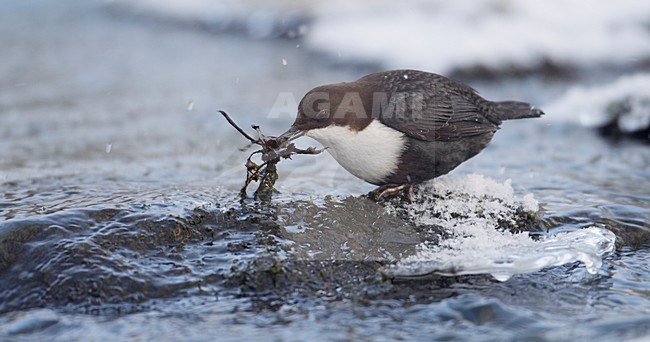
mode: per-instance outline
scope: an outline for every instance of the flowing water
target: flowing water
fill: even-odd
[[[543,119],[505,123],[487,149],[449,174],[418,188],[414,203],[374,204],[361,195],[373,188],[348,174],[328,155],[298,156],[279,165],[278,193],[270,203],[239,199],[238,192],[244,179],[245,141],[215,113],[226,109],[240,124],[257,123],[267,134],[278,134],[292,122],[293,113],[277,111],[278,99],[299,98],[314,85],[354,79],[378,67],[353,64],[315,54],[292,39],[256,39],[232,31],[134,14],[110,3],[67,0],[62,1],[5,1],[0,4],[0,237],[0,340],[100,340],[104,338],[159,340],[230,340],[441,339],[642,340],[650,337],[650,148],[642,141],[605,139],[593,130],[572,123]],[[487,99],[526,99],[541,106],[568,89],[575,79],[526,76],[496,80],[469,80]],[[612,69],[595,76],[590,73],[571,76],[591,80],[612,78]],[[305,147],[316,143],[305,139],[298,144]]]

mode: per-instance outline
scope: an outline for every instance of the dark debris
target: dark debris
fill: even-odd
[[[258,182],[259,184],[253,196],[263,200],[270,200],[276,182],[278,178],[277,165],[282,159],[291,159],[292,156],[298,154],[308,154],[313,155],[321,153],[323,151],[312,147],[305,149],[299,149],[285,137],[279,137],[267,136],[262,133],[260,127],[252,124],[252,128],[256,130],[258,134],[258,138],[254,139],[241,128],[223,111],[219,111],[234,128],[254,145],[258,145],[262,148],[250,154],[245,164],[247,171],[245,183],[240,192],[242,198],[247,198],[247,189],[251,182]],[[256,154],[261,154],[261,164],[256,163],[252,159]]]

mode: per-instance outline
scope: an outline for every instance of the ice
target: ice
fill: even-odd
[[[388,0],[376,1],[370,7],[365,1],[329,1],[316,10],[316,18],[307,37],[308,46],[334,54],[341,50],[346,57],[358,60],[378,62],[389,68],[413,68],[445,73],[455,69],[479,66],[498,69],[513,67],[528,68],[537,66],[548,60],[558,64],[586,66],[602,63],[626,63],[650,55],[650,33],[647,27],[647,15],[650,11],[650,1],[627,0],[614,2],[603,0],[506,1],[498,0],[435,1],[415,0],[397,2]]]
[[[545,110],[550,120],[563,120],[577,122],[587,126],[601,126],[615,122],[623,132],[633,132],[638,130],[647,129],[650,125],[650,73],[639,73],[637,74],[624,76],[612,83],[590,87],[578,86],[571,89],[562,97],[545,106]]]
[[[409,277],[435,273],[443,275],[490,274],[500,281],[504,281],[516,274],[535,272],[547,267],[557,266],[578,261],[584,263],[588,273],[596,273],[601,265],[601,257],[614,249],[615,235],[605,228],[593,227],[546,236],[535,240],[526,232],[513,232],[506,227],[516,228],[523,217],[536,213],[540,206],[531,194],[516,196],[509,180],[501,183],[481,175],[469,175],[463,178],[440,177],[416,191],[414,203],[405,208],[389,207],[389,211],[405,215],[417,225],[434,225],[443,229],[446,236],[435,244],[426,242],[419,245],[416,253],[383,270],[388,275],[398,277]]]
[[[524,212],[529,212],[533,213],[539,210],[539,205],[537,201],[534,197],[533,194],[525,194],[521,201],[521,207]]]
[[[602,265],[602,256],[610,253],[614,250],[615,236],[611,231],[600,227],[591,227],[547,237],[539,241],[535,241],[522,234],[508,234],[494,230],[490,227],[483,227],[486,231],[479,234],[465,229],[463,233],[468,235],[453,238],[438,246],[423,245],[417,254],[401,260],[397,266],[386,269],[386,273],[396,277],[409,277],[434,273],[442,275],[491,274],[496,280],[505,281],[514,275],[535,272],[547,267],[558,266],[578,261],[584,263],[587,273],[596,274]]]

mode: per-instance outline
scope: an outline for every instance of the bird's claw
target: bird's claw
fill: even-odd
[[[383,185],[372,191],[368,195],[371,199],[377,202],[381,201],[383,199],[387,199],[395,196],[401,194],[405,195],[406,198],[409,203],[412,203],[414,199],[414,189],[413,184],[407,183],[408,184],[397,185],[399,186],[391,185]]]

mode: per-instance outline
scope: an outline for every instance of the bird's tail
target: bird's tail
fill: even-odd
[[[515,101],[504,101],[500,102],[493,102],[492,105],[491,116],[499,121],[517,119],[540,117],[540,116],[545,115],[543,111],[539,109],[534,107],[528,103]]]

